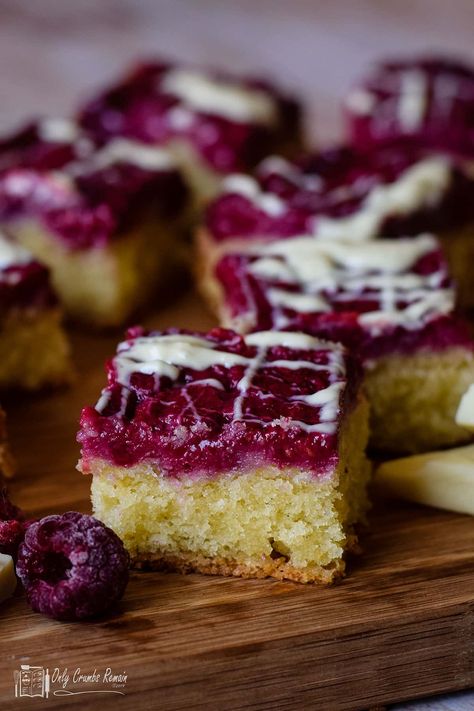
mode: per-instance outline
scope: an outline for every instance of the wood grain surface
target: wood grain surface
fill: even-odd
[[[365,554],[352,562],[349,578],[332,590],[286,583],[134,573],[119,613],[91,624],[60,624],[30,612],[21,595],[0,607],[0,711],[15,709],[163,709],[311,709],[325,711],[360,709],[473,686],[474,528],[472,519],[417,507],[377,504],[364,542]],[[5,129],[33,114],[68,112],[78,101],[136,57],[160,53],[240,71],[260,71],[279,80],[306,97],[308,133],[315,142],[333,141],[342,135],[338,105],[347,86],[373,59],[393,53],[439,50],[473,59],[474,3],[470,0],[350,0],[238,0],[226,3],[219,0],[58,0],[0,0],[0,129]],[[73,333],[78,378],[72,390],[29,398],[11,398],[6,402],[12,442],[20,469],[12,490],[18,502],[36,516],[71,509],[89,511],[88,480],[73,470],[79,453],[74,439],[81,405],[94,402],[104,380],[102,362],[113,350],[119,335],[93,336]],[[22,664],[83,673],[126,672],[124,696],[99,693],[19,700],[14,698],[14,673]],[[207,327],[213,322],[190,294],[163,307],[147,320],[149,325]],[[429,710],[474,708],[474,696],[431,706]],[[105,683],[70,683],[67,687],[76,691],[105,691]]]
[[[324,711],[356,709],[469,686],[474,682],[472,651],[474,643],[474,528],[471,518],[406,506],[378,503],[374,509],[369,531],[363,536],[364,554],[352,560],[349,576],[339,585],[330,589],[287,583],[134,572],[120,610],[108,619],[88,624],[68,624],[53,622],[29,611],[21,594],[0,609],[0,709],[33,708],[39,699],[14,699],[13,672],[23,664],[84,673],[103,672],[108,668],[129,675],[122,696],[107,694],[49,697],[54,708],[153,709],[284,709],[307,708]],[[75,434],[81,406],[94,402],[104,381],[103,359],[112,353],[119,334],[94,336],[73,333],[78,375],[74,388],[32,399],[17,398],[6,401],[12,443],[20,467],[12,488],[15,499],[33,515],[70,510],[89,511],[89,481],[73,469],[78,456]],[[188,294],[145,321],[156,328],[171,324],[207,328],[212,322],[194,295]],[[68,684],[68,690],[104,690],[104,684]]]

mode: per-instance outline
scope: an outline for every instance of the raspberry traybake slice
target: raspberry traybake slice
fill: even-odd
[[[71,366],[68,342],[61,324],[61,311],[51,285],[47,268],[37,262],[27,250],[12,242],[0,233],[0,389],[17,388],[32,389],[69,382],[71,378]]]
[[[455,422],[456,411],[462,396],[474,379],[474,345],[467,326],[454,312],[455,294],[438,241],[430,234],[395,240],[379,240],[358,244],[329,240],[315,240],[311,237],[273,242],[239,253],[225,255],[218,263],[213,285],[204,289],[218,297],[214,303],[223,325],[244,332],[266,329],[293,329],[343,343],[362,360],[365,372],[365,386],[371,408],[371,444],[376,448],[391,451],[413,452],[456,444],[471,439],[469,431]]]
[[[443,150],[448,150],[466,157],[474,158],[474,72],[472,67],[447,57],[428,56],[400,58],[379,63],[373,66],[366,77],[356,83],[349,92],[344,102],[348,131],[351,142],[363,150],[372,147],[396,142],[400,140]]]
[[[182,233],[187,219],[188,191],[173,158],[167,150],[124,139],[114,139],[102,146],[97,146],[71,121],[49,119],[29,126],[0,144],[0,221],[6,231],[51,269],[53,283],[69,317],[98,327],[119,325],[147,301],[170,271],[182,247]]]
[[[80,123],[100,140],[114,136],[123,136],[169,147],[181,165],[198,200],[208,199],[216,193],[222,177],[228,173],[251,170],[260,159],[272,151],[285,152],[299,147],[301,142],[300,109],[296,101],[264,81],[248,78],[238,78],[216,72],[162,62],[153,62],[136,65],[115,85],[92,99],[80,112]]]
[[[427,231],[439,234],[458,285],[460,302],[467,306],[474,305],[474,299],[469,266],[474,258],[474,175],[472,165],[447,154],[426,152],[408,145],[400,145],[373,151],[360,151],[344,146],[305,157],[298,163],[292,163],[277,157],[266,159],[259,167],[255,178],[239,175],[231,176],[224,182],[222,192],[208,207],[203,228],[197,233],[198,272],[212,272],[212,266],[222,253],[247,244],[306,235],[324,239],[364,242],[380,236],[391,237],[414,235]]]
[[[355,546],[354,525],[364,517],[369,466],[364,453],[368,433],[367,406],[359,388],[360,372],[343,347],[300,333],[260,332],[243,337],[232,331],[215,329],[206,334],[172,331],[160,333],[132,329],[108,366],[108,383],[96,406],[83,409],[79,439],[82,446],[81,472],[93,475],[92,496],[94,514],[121,536],[135,565],[241,576],[329,582],[344,572],[344,553]]]

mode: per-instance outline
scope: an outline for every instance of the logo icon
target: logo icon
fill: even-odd
[[[20,670],[15,670],[14,674],[15,694],[15,698],[28,697],[32,697],[48,698],[50,690],[50,677],[49,670],[41,666],[20,665]]]

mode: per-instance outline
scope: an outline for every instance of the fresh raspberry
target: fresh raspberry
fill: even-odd
[[[20,547],[16,569],[17,573],[25,588],[29,603],[34,610],[58,620],[78,620],[93,617],[103,613],[121,598],[128,581],[129,556],[118,536],[110,529],[93,517],[75,512],[48,516],[29,526],[23,543]]]

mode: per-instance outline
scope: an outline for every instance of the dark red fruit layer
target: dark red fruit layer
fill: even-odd
[[[91,100],[80,112],[80,123],[100,140],[106,140],[111,136],[124,136],[155,143],[164,143],[178,136],[185,137],[217,172],[225,173],[248,169],[269,152],[278,147],[278,142],[290,138],[294,141],[298,131],[299,117],[299,106],[292,100],[279,94],[275,88],[263,82],[251,80],[241,80],[240,85],[254,87],[267,91],[277,104],[279,116],[279,125],[272,127],[234,122],[221,116],[200,112],[188,128],[177,130],[170,121],[170,110],[182,104],[178,98],[162,90],[159,86],[167,71],[173,69],[172,65],[161,62],[153,62],[138,65],[119,83]]]
[[[18,548],[24,538],[27,528],[31,525],[32,521],[26,521],[24,512],[12,503],[5,488],[0,486],[0,553],[7,554],[15,558],[17,554]]]
[[[348,130],[351,141],[363,150],[371,146],[397,142],[399,139],[410,140],[418,145],[449,151],[465,156],[474,157],[474,72],[472,68],[459,62],[440,57],[427,57],[384,62],[380,64],[356,87],[371,94],[375,103],[369,114],[361,115],[351,110],[350,106],[346,106]],[[425,84],[421,101],[423,110],[420,122],[410,129],[401,126],[399,113],[402,82],[403,76],[412,71],[420,72]]]
[[[176,217],[186,204],[188,195],[183,179],[177,169],[150,171],[128,162],[118,162],[104,169],[77,170],[78,163],[84,167],[90,164],[92,152],[77,162],[77,152],[73,145],[46,143],[39,138],[37,128],[33,125],[0,144],[0,219],[5,222],[25,219],[32,217],[41,221],[71,249],[83,249],[103,246],[143,219]],[[70,173],[72,163],[76,170]]]
[[[52,289],[47,268],[35,261],[24,264],[14,265],[0,270],[0,316],[4,315],[14,308],[30,308],[41,310],[51,308],[57,305],[57,299]]]
[[[128,580],[129,556],[118,536],[110,529],[93,517],[75,512],[48,516],[33,524],[27,530],[24,541],[19,550],[16,571],[25,588],[28,601],[34,610],[58,620],[80,620],[98,616],[113,607],[124,593]]]
[[[407,144],[375,151],[361,151],[345,146],[305,157],[297,164],[292,164],[291,174],[266,167],[265,161],[258,172],[258,182],[263,191],[276,195],[284,202],[285,210],[276,216],[268,214],[246,197],[230,191],[216,198],[207,209],[206,226],[216,241],[234,237],[285,237],[311,233],[318,216],[344,218],[358,210],[370,191],[376,186],[391,183],[409,168],[430,155]],[[474,217],[474,182],[453,160],[451,185],[438,205],[429,205],[403,217],[389,216],[381,227],[380,233],[386,236],[416,235],[423,231],[437,232],[458,226]],[[308,177],[317,180],[317,187],[308,185]],[[339,190],[346,187],[352,190]]]
[[[338,435],[308,432],[297,426],[291,426],[292,419],[311,424],[319,422],[320,409],[289,398],[315,392],[329,385],[329,370],[289,369],[282,367],[260,367],[254,376],[244,401],[242,421],[233,420],[233,407],[239,393],[238,384],[244,374],[245,366],[240,365],[229,368],[217,365],[200,372],[182,367],[176,383],[162,376],[156,384],[154,376],[135,373],[127,390],[118,384],[114,365],[112,360],[108,365],[108,384],[109,403],[101,414],[91,406],[83,410],[78,439],[82,445],[83,467],[87,471],[89,460],[99,457],[121,466],[128,466],[151,459],[170,477],[186,473],[215,473],[249,468],[267,463],[281,467],[298,466],[311,469],[318,475],[328,472],[337,462]],[[219,345],[219,349],[249,357],[257,352],[233,331],[214,329],[205,336],[208,340]],[[300,360],[327,365],[330,350],[296,351],[281,346],[270,348],[266,356],[267,363],[279,359]],[[348,386],[344,391],[341,404],[343,410],[353,404],[358,380],[354,364],[348,361]],[[210,378],[217,380],[222,384],[222,389],[194,382]],[[128,333],[129,338],[156,334],[135,329]]]
[[[359,323],[360,314],[381,309],[380,293],[367,290],[350,299],[350,293],[342,286],[335,290],[322,290],[318,292],[331,306],[331,312],[301,313],[291,308],[283,310],[287,323],[284,329],[306,332],[325,339],[344,343],[349,350],[365,361],[391,353],[410,353],[423,348],[441,350],[449,346],[460,345],[472,348],[472,341],[466,322],[454,315],[436,315],[416,329],[387,324],[380,335],[374,336]],[[246,318],[254,331],[275,328],[275,312],[267,297],[268,290],[274,286],[296,292],[300,291],[298,285],[273,282],[259,278],[247,269],[254,259],[248,255],[227,255],[222,258],[216,267],[216,275],[223,289],[226,306],[232,318]],[[440,251],[435,251],[422,257],[411,271],[416,274],[426,275],[436,273],[441,274],[437,287],[447,288],[450,284],[444,259]],[[397,305],[401,308],[407,303],[400,300]]]
[[[57,170],[78,157],[75,144],[68,142],[47,142],[41,139],[39,132],[39,122],[31,122],[12,135],[0,140],[0,172],[13,168],[31,168],[41,171]]]

